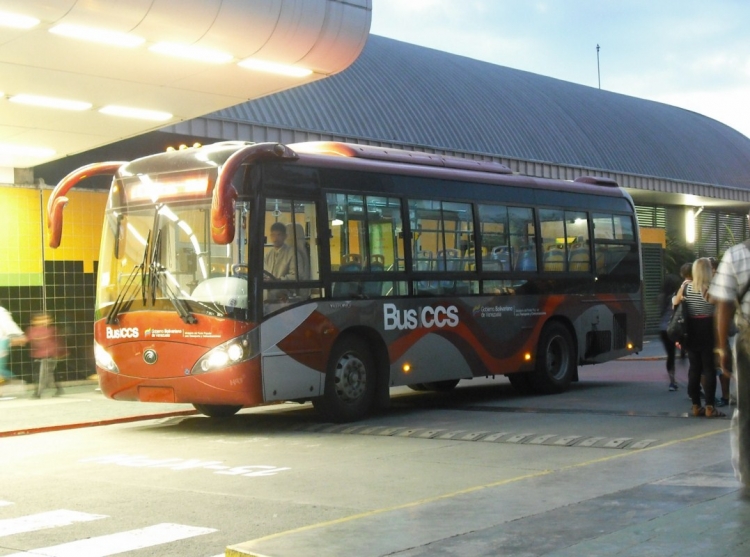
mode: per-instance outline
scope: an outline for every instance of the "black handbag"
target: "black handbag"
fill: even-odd
[[[678,343],[682,346],[687,346],[688,340],[688,315],[687,306],[684,300],[674,308],[673,313],[666,329],[667,336],[670,341]]]

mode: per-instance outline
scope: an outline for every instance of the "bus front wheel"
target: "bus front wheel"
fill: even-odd
[[[576,358],[571,335],[566,327],[560,323],[549,323],[542,331],[537,350],[536,367],[532,377],[534,386],[536,391],[549,394],[562,392],[567,390],[575,374],[576,368]]]
[[[230,417],[237,413],[243,406],[201,404],[194,403],[193,405],[197,411],[207,416],[219,418],[220,417]]]
[[[367,345],[361,338],[350,337],[337,343],[332,351],[325,379],[324,395],[313,400],[313,404],[316,410],[327,419],[336,422],[345,422],[354,421],[364,418],[370,411],[374,402],[376,369],[373,358]]]

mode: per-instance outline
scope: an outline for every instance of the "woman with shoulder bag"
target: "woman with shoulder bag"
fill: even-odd
[[[687,349],[689,361],[688,380],[688,393],[692,402],[692,416],[723,417],[726,415],[715,407],[716,378],[713,349],[714,345],[714,336],[713,317],[714,307],[709,300],[708,291],[712,277],[711,263],[708,258],[699,258],[692,265],[692,281],[684,284],[673,300],[674,304],[686,303],[688,317],[688,337],[690,341]],[[706,401],[706,408],[701,406],[700,394],[702,378]]]
[[[673,313],[672,298],[680,285],[680,281],[679,277],[673,274],[668,274],[665,278],[659,299],[661,308],[660,335],[661,340],[667,355],[666,364],[666,368],[669,380],[669,391],[677,391],[678,387],[675,376],[676,343],[670,338],[667,332],[668,326]]]

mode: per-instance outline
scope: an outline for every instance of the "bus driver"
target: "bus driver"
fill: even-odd
[[[264,261],[264,269],[267,273],[264,279],[289,280],[296,280],[297,276],[295,258],[295,250],[285,242],[287,233],[285,225],[280,222],[275,222],[271,227],[270,232],[270,236],[273,247],[265,254]],[[269,272],[272,277],[268,276]]]

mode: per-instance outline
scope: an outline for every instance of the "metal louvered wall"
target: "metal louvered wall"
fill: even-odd
[[[719,256],[731,246],[748,238],[748,224],[744,214],[732,214],[711,210],[704,210],[698,216],[696,227],[696,236],[695,250],[698,257],[714,257]]]
[[[636,205],[636,214],[639,226],[641,227],[656,228],[666,228],[666,209],[663,207],[648,206]]]
[[[645,311],[644,320],[644,334],[658,334],[661,315],[660,314],[660,303],[659,296],[661,292],[663,280],[663,247],[659,244],[641,244],[642,253],[644,284],[644,307]]]

